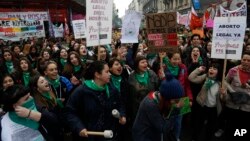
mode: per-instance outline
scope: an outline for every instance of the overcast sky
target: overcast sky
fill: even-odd
[[[116,9],[118,9],[119,13],[118,11],[118,16],[121,17],[125,15],[125,9],[128,9],[128,5],[133,1],[131,0],[114,0],[115,6],[116,4]]]

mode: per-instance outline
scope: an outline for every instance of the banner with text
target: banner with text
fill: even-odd
[[[62,37],[64,36],[64,31],[63,24],[59,24],[61,25],[58,27],[54,25],[53,26],[54,34],[55,38]]]
[[[240,60],[241,58],[242,51],[243,47],[243,40],[245,35],[246,25],[246,19],[245,15],[240,17],[215,17],[214,24],[213,32],[212,45],[211,58],[225,59],[225,58],[229,59],[233,59]]]
[[[86,3],[86,34],[87,46],[93,46],[100,45],[111,44],[112,32],[112,20],[113,12],[112,14],[113,8],[113,0],[87,0]]]
[[[138,39],[139,29],[141,22],[142,14],[138,12],[134,11],[127,10],[126,13],[126,14],[123,21],[122,30],[122,35],[121,42],[124,43],[138,43]]]
[[[48,12],[0,12],[0,18],[18,18],[24,20],[39,20],[48,21],[49,19]]]
[[[0,39],[7,40],[15,41],[19,41],[20,39],[20,38],[35,37],[39,38],[41,37],[45,37],[44,26],[44,24],[42,20],[35,20],[37,21],[31,20],[22,20],[10,18],[11,19],[5,19],[7,18],[1,19],[0,17]]]
[[[85,27],[86,27],[85,22],[85,20],[73,20],[72,22],[74,34],[75,39],[86,38],[86,32],[85,34],[86,30]]]
[[[243,3],[241,7],[235,10],[231,11],[227,10],[220,5],[220,16],[222,17],[226,17],[231,16],[229,17],[238,16],[247,16],[247,7],[246,2]]]
[[[178,41],[177,34],[177,17],[176,12],[171,12],[169,13],[159,13],[147,14],[146,17],[146,26],[148,37],[148,45],[151,52],[156,52],[167,51],[173,49],[177,49],[177,39]]]

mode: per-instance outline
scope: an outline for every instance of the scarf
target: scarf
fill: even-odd
[[[106,84],[103,86],[99,86],[93,81],[95,80],[85,80],[84,83],[86,86],[96,91],[104,91],[105,89],[108,99],[110,96],[109,89],[107,84]]]
[[[85,64],[87,61],[87,56],[82,56],[80,57],[82,62],[83,63]]]
[[[61,58],[60,57],[60,62],[64,68],[65,64],[66,66],[67,60],[68,59]]]
[[[199,57],[198,60],[199,65],[203,65],[203,61],[202,57]]]
[[[148,54],[147,54],[146,58],[149,60],[155,58],[157,55],[154,53],[150,53]]]
[[[208,90],[214,85],[216,81],[215,80],[211,78],[207,78],[204,84],[204,85],[206,89],[207,90]]]
[[[121,76],[117,76],[112,74],[111,77],[112,84],[116,87],[114,88],[117,88],[120,93],[120,86],[122,78]]]
[[[60,76],[57,76],[57,79],[53,80],[52,80],[48,78],[46,79],[50,82],[48,83],[51,84],[54,88],[58,88],[60,85]]]
[[[74,66],[74,72],[76,72],[80,71],[81,67],[81,65],[77,65],[79,66]]]
[[[5,64],[7,68],[7,70],[9,74],[13,72],[14,70],[14,66],[12,61],[6,61]]]
[[[31,128],[35,130],[37,130],[39,126],[39,123],[33,120],[26,118],[20,117],[15,113],[17,112],[11,111],[13,112],[9,112],[9,116],[12,121],[18,124],[20,124],[27,127]],[[33,98],[29,98],[22,106],[29,109],[33,111],[37,111],[34,100]]]
[[[29,86],[30,74],[29,72],[23,72],[23,74],[24,86],[27,87]]]
[[[42,93],[42,97],[45,98],[48,103],[53,106],[54,105],[56,104],[59,108],[63,108],[64,107],[62,101],[61,102],[60,98],[56,98],[56,100],[54,100],[52,96],[51,96],[49,92],[44,92],[46,93]]]
[[[144,85],[144,86],[148,84],[149,74],[149,72],[147,71],[142,74],[135,74],[135,78],[137,81],[138,82],[140,83],[138,84]]]
[[[163,63],[166,64],[167,68],[170,72],[172,75],[177,76],[178,76],[179,72],[179,66],[173,66],[167,57],[164,57],[163,59]]]

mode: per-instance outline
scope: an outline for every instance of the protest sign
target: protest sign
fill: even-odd
[[[85,38],[86,37],[85,30],[86,32],[85,26],[86,28],[85,21],[86,20],[73,20],[72,22],[74,34],[75,39]]]
[[[61,25],[58,27],[54,25],[53,26],[54,34],[55,38],[62,37],[63,37],[64,31],[63,24],[59,24]]]
[[[146,17],[146,25],[148,37],[148,42],[149,50],[152,52],[158,52],[170,50],[177,49],[177,39],[178,41],[177,34],[177,19],[176,12],[171,12],[169,13],[159,13],[147,14]]]
[[[222,17],[226,17],[231,16],[229,17],[240,16],[247,16],[247,7],[246,2],[243,3],[241,7],[235,10],[231,11],[227,10],[220,5],[220,16]]]
[[[41,20],[33,21],[35,20],[25,20],[13,19],[9,19],[3,18],[5,19],[0,19],[0,39],[14,41],[19,41],[21,37],[22,38],[35,37],[39,38],[41,37],[45,37],[44,26],[43,21]]]
[[[243,40],[245,35],[246,23],[246,17],[215,17],[214,23],[213,36],[212,41],[212,45],[211,58],[225,59],[233,59],[240,60],[241,58],[242,51],[243,47]]]
[[[48,21],[49,19],[49,17],[48,12],[0,12],[0,18],[18,18],[24,20],[39,20]]]
[[[87,1],[86,2],[86,34],[87,46],[92,46],[109,44],[111,43],[112,31],[112,18],[113,14],[112,13],[113,1],[109,0],[89,0]]]
[[[122,31],[122,35],[121,42],[124,43],[138,43],[138,39],[139,29],[141,22],[142,14],[138,12],[134,11],[132,11],[128,10],[127,12],[126,10],[126,14],[123,20]]]

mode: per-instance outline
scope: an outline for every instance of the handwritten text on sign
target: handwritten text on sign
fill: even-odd
[[[86,32],[87,46],[92,46],[99,45],[110,44],[111,42],[112,22],[112,11],[113,1],[111,0],[88,0],[86,6],[87,15],[86,16]]]
[[[177,26],[176,13],[174,12],[170,13],[166,13],[148,14],[146,16],[146,21],[148,37],[149,41],[148,42],[149,47],[152,52],[166,51],[170,48],[176,48],[177,46],[177,37],[176,28],[177,30],[176,24]]]
[[[213,58],[226,59],[224,58],[231,59],[241,59],[241,55],[243,46],[243,40],[245,35],[246,23],[246,17],[216,17],[214,21],[214,28],[213,33],[211,57]]]

